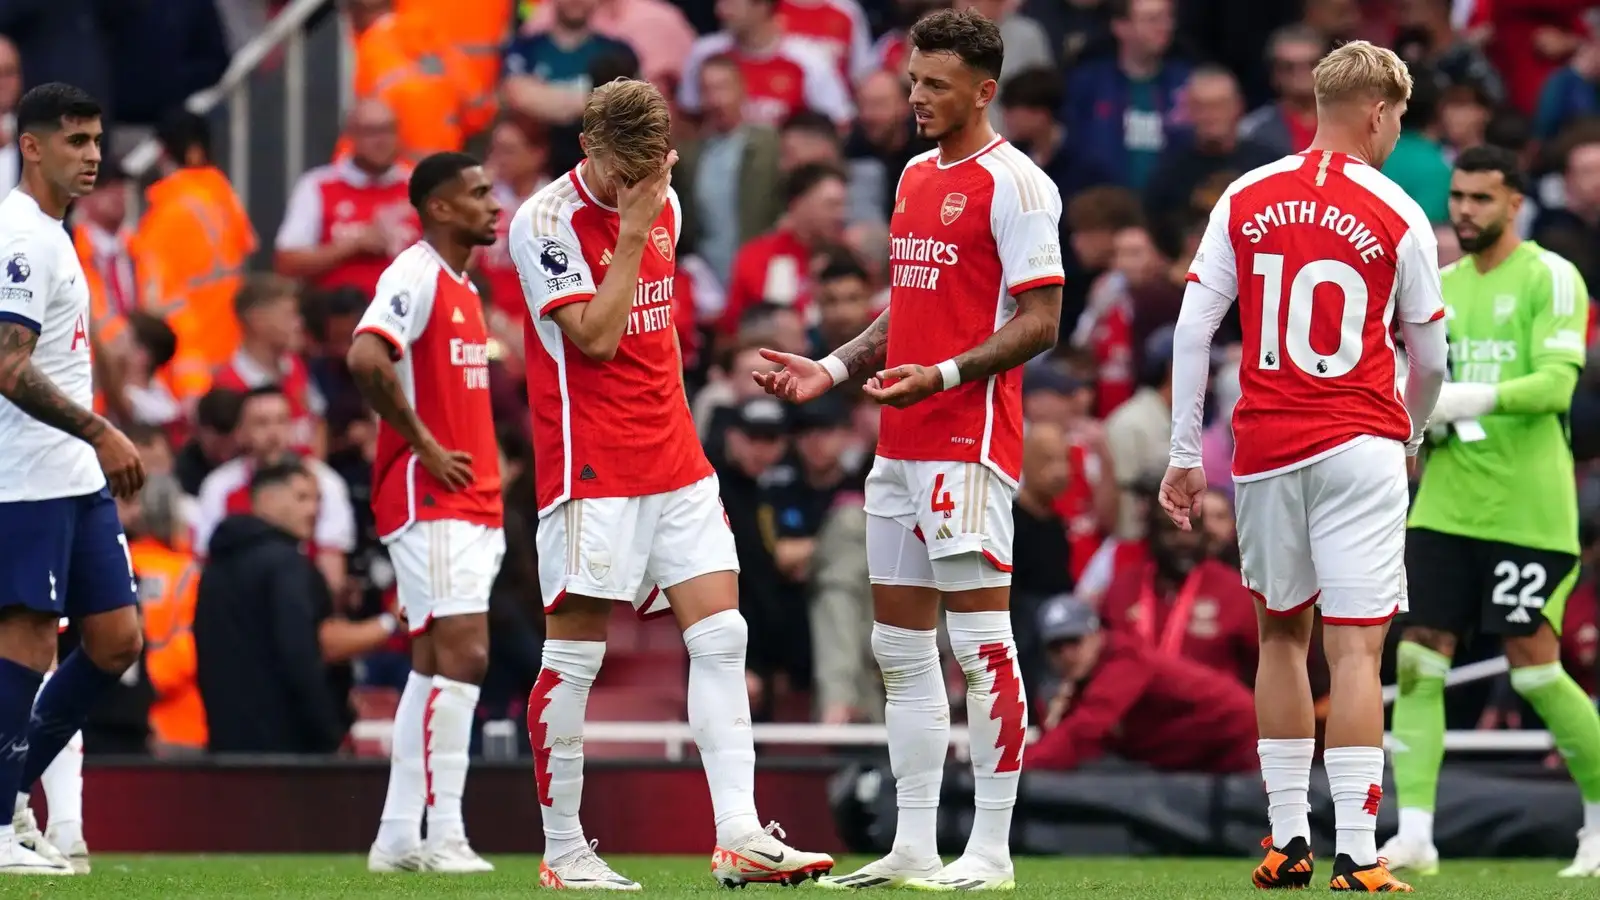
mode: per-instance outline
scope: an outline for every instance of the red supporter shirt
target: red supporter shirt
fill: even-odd
[[[797,43],[811,47],[816,53],[831,62],[847,83],[871,70],[874,66],[870,31],[861,7],[853,0],[778,0],[777,15],[782,32]]]
[[[739,48],[726,31],[697,39],[686,62],[679,90],[679,106],[686,112],[697,113],[701,110],[699,69],[710,57],[727,56],[737,62],[744,82],[745,94],[743,113],[747,123],[779,127],[792,115],[808,108],[842,124],[847,123],[855,116],[850,93],[845,81],[829,59],[806,44],[787,37],[780,38],[768,51],[752,52]]]
[[[648,235],[627,327],[613,359],[604,362],[587,357],[563,333],[550,314],[566,304],[592,301],[611,263],[621,221],[616,210],[599,202],[582,182],[579,167],[534,195],[515,215],[510,234],[512,253],[526,286],[530,314],[525,327],[528,393],[531,407],[537,493],[541,517],[567,499],[644,496],[677,490],[712,474],[689,413],[675,328],[674,301],[676,278],[675,247],[681,228],[681,206],[673,191]]]
[[[1216,561],[1206,560],[1197,565],[1177,590],[1162,592],[1153,586],[1154,562],[1130,567],[1117,571],[1100,602],[1101,616],[1107,630],[1135,638],[1161,653],[1181,656],[1230,675],[1246,686],[1254,684],[1259,650],[1256,619],[1251,596],[1242,584],[1239,573]]]
[[[390,230],[396,251],[420,238],[420,224],[407,196],[410,167],[399,163],[376,177],[363,171],[350,160],[343,160],[307,171],[295,185],[274,245],[277,250],[308,250],[347,238],[373,223],[381,223]],[[376,289],[379,278],[394,257],[362,253],[349,258],[314,281],[318,288],[353,287],[370,296]]]
[[[490,291],[490,303],[496,309],[504,313],[519,326],[527,316],[527,309],[518,275],[509,251],[508,238],[512,211],[516,210],[527,198],[519,197],[507,184],[496,182],[493,193],[503,209],[509,211],[498,218],[496,229],[496,242],[480,252],[476,265],[487,281]]]
[[[1253,696],[1247,688],[1183,657],[1160,654],[1133,637],[1105,632],[1101,656],[1089,679],[1078,687],[1078,692],[1064,719],[1027,750],[1028,767],[1038,770],[1069,770],[1109,754],[1163,771],[1214,773],[1253,772],[1260,768],[1256,749],[1257,731]]]
[[[1100,531],[1098,511],[1095,506],[1095,484],[1102,476],[1098,460],[1082,445],[1074,443],[1067,448],[1069,473],[1066,489],[1054,500],[1053,507],[1066,524],[1069,552],[1068,569],[1075,583],[1082,577],[1084,570],[1100,546],[1104,537]]]
[[[1561,637],[1562,660],[1566,669],[1592,698],[1600,692],[1597,649],[1600,644],[1600,605],[1597,605],[1596,584],[1592,578],[1584,578],[1567,599]]]
[[[246,457],[237,457],[213,469],[203,481],[198,493],[192,518],[192,548],[197,555],[204,557],[208,551],[210,537],[222,520],[232,515],[249,513],[252,507],[249,486],[255,470],[254,463]],[[303,462],[317,482],[319,502],[313,537],[308,550],[313,556],[318,549],[352,552],[356,542],[356,527],[347,485],[340,476],[319,459],[307,458]]]
[[[1385,175],[1351,156],[1313,149],[1254,170],[1232,184],[1215,207],[1188,276],[1225,298],[1238,298],[1243,334],[1242,392],[1233,414],[1235,479],[1249,481],[1289,471],[1323,459],[1369,437],[1408,441],[1413,429],[1396,380],[1396,351],[1390,336],[1392,317],[1419,324],[1444,316],[1433,230],[1418,205]],[[1175,428],[1175,465],[1200,464],[1199,446],[1187,447],[1188,436]]]
[[[803,317],[809,312],[811,251],[792,231],[780,228],[752,240],[740,248],[733,261],[720,330],[730,336],[737,333],[742,316],[750,309],[764,302],[790,307]]]
[[[480,296],[464,274],[455,274],[425,240],[403,251],[382,275],[375,295],[355,333],[373,333],[390,343],[403,392],[423,423],[444,448],[471,453],[474,483],[462,491],[449,490],[421,466],[411,447],[386,423],[379,421],[371,503],[378,531],[385,540],[392,539],[416,521],[455,520],[496,528],[502,527],[502,501],[498,451],[490,402],[487,350],[488,338]]]
[[[260,365],[241,350],[236,351],[229,363],[219,368],[213,376],[213,386],[242,393],[271,384],[279,385],[290,407],[292,447],[301,456],[313,455],[317,426],[326,413],[326,402],[312,381],[307,367],[297,354],[284,354],[276,372]]]
[[[937,149],[911,159],[901,177],[891,223],[889,332],[886,367],[908,364],[932,366],[977,346],[1002,327],[1016,312],[1015,296],[1034,288],[1064,284],[1058,230],[1061,202],[1058,189],[1026,155],[998,137],[976,155],[950,164],[940,164]],[[882,408],[878,455],[892,459],[979,462],[991,468],[1013,487],[1020,475],[1022,432],[1020,368],[964,383],[903,409]]]

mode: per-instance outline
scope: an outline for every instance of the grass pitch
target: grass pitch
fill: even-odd
[[[537,856],[491,856],[498,871],[482,876],[373,875],[366,872],[364,858],[352,856],[99,856],[94,857],[92,875],[58,879],[0,876],[0,899],[103,898],[107,900],[263,900],[267,898],[338,898],[342,900],[400,898],[496,900],[524,900],[539,889]],[[1214,900],[1262,896],[1250,886],[1249,877],[1254,860],[1027,858],[1017,860],[1017,899],[1041,900],[1088,895],[1100,900]],[[1593,900],[1600,897],[1600,878],[1573,880],[1555,878],[1564,861],[1487,861],[1447,861],[1441,875],[1415,881],[1419,893],[1469,900]],[[846,895],[808,885],[797,888],[753,885],[737,895],[713,883],[709,875],[709,857],[615,856],[606,857],[618,870],[644,884],[643,896],[666,898],[725,896],[730,900],[760,900],[756,892],[790,896],[791,889],[820,900]],[[847,858],[836,871],[847,872],[868,859]],[[1329,863],[1322,863],[1314,885],[1325,885]],[[916,892],[898,891],[898,897],[927,896]]]

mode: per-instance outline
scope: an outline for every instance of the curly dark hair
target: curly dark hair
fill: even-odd
[[[945,9],[932,12],[915,23],[910,30],[909,41],[913,48],[925,54],[941,52],[953,53],[967,66],[981,73],[987,78],[998,78],[1002,68],[1004,53],[1003,43],[997,24],[973,10],[956,11]]]

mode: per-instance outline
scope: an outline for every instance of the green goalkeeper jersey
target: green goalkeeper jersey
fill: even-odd
[[[1558,552],[1578,554],[1578,518],[1574,468],[1566,421],[1572,397],[1541,398],[1545,412],[1514,414],[1507,411],[1508,383],[1553,366],[1584,366],[1589,292],[1573,263],[1527,240],[1490,272],[1480,273],[1469,256],[1441,271],[1453,381],[1500,385],[1496,411],[1479,419],[1484,437],[1466,442],[1453,427],[1447,439],[1430,451],[1409,525],[1466,537]]]

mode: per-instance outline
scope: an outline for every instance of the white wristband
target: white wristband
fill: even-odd
[[[830,354],[819,361],[822,366],[828,373],[835,385],[849,378],[849,372],[844,363],[836,357]]]
[[[398,624],[398,619],[394,614],[387,612],[381,614],[377,617],[379,622],[383,625],[386,631],[392,633],[395,631]]]
[[[954,358],[939,363],[936,367],[942,375],[943,381],[942,390],[947,390],[955,387],[961,383],[960,373]]]

